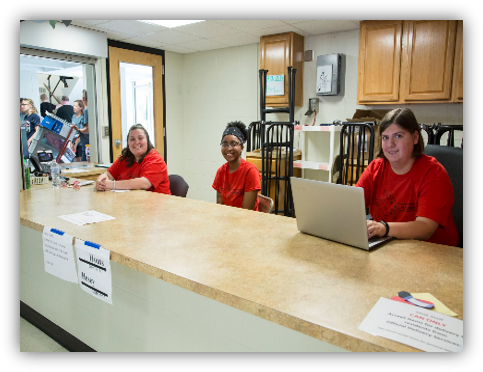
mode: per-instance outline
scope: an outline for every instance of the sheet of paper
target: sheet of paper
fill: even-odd
[[[323,66],[317,66],[317,85],[316,89],[317,89],[316,93],[330,93],[332,90],[331,82],[332,80],[332,70],[333,66],[331,65],[325,65]]]
[[[266,88],[266,95],[269,96],[283,96],[284,94],[284,76],[283,74],[281,75],[267,75]]]
[[[102,300],[112,305],[112,282],[110,264],[110,252],[96,244],[84,241],[76,238],[75,244],[78,272],[78,279],[81,289],[97,298]]]
[[[132,190],[110,190],[110,191],[119,193],[123,192],[127,192]]]
[[[45,271],[50,274],[70,282],[77,283],[78,281],[73,250],[73,237],[61,231],[44,226],[43,235],[43,241],[44,263]]]
[[[456,316],[458,315],[447,307],[441,302],[439,300],[429,293],[412,293],[413,297],[431,302],[435,305],[433,309],[431,310],[450,316]]]
[[[82,226],[86,224],[100,222],[114,219],[116,218],[111,216],[92,210],[90,211],[83,212],[72,214],[58,216],[67,221],[75,224],[79,226]]]
[[[463,351],[463,321],[422,308],[394,301],[381,297],[357,329],[402,343],[427,352],[442,352],[446,351],[459,352]]]

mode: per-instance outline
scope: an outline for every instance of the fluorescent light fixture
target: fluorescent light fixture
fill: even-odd
[[[140,22],[142,22],[149,23],[171,28],[198,22],[205,21],[203,20],[140,20]]]

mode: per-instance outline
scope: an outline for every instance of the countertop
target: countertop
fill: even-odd
[[[20,223],[37,231],[43,231],[43,226],[54,227],[78,238],[95,242],[111,252],[111,260],[254,315],[351,351],[419,351],[411,347],[361,331],[356,329],[380,297],[390,298],[402,290],[418,293],[429,292],[458,314],[456,318],[463,319],[463,249],[422,242],[395,240],[373,251],[369,252],[303,234],[298,231],[295,219],[219,205],[212,203],[143,191],[133,191],[122,193],[98,192],[90,185],[77,190],[62,188],[34,188],[20,192]],[[93,210],[113,216],[114,220],[78,227],[57,216],[80,212]]]

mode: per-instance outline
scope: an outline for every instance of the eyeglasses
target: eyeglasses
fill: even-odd
[[[20,104],[20,106],[28,106],[30,104]]]
[[[234,148],[239,145],[240,145],[240,142],[233,141],[229,143],[227,142],[221,142],[220,144],[222,148],[227,148],[229,147]]]

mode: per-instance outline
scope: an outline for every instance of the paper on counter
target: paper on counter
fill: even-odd
[[[73,237],[63,232],[44,226],[43,236],[43,243],[44,263],[45,271],[50,274],[67,281],[76,283],[78,282],[73,251]]]
[[[132,190],[110,190],[110,191],[119,193],[123,192],[127,192]]]
[[[114,219],[116,218],[111,216],[92,210],[90,211],[83,212],[72,214],[58,216],[67,221],[75,224],[79,226],[82,226],[86,224],[100,222]]]
[[[463,351],[463,321],[425,309],[391,300],[381,297],[359,326],[358,329],[369,333],[402,343],[427,352],[442,352],[446,351],[457,352]]]

